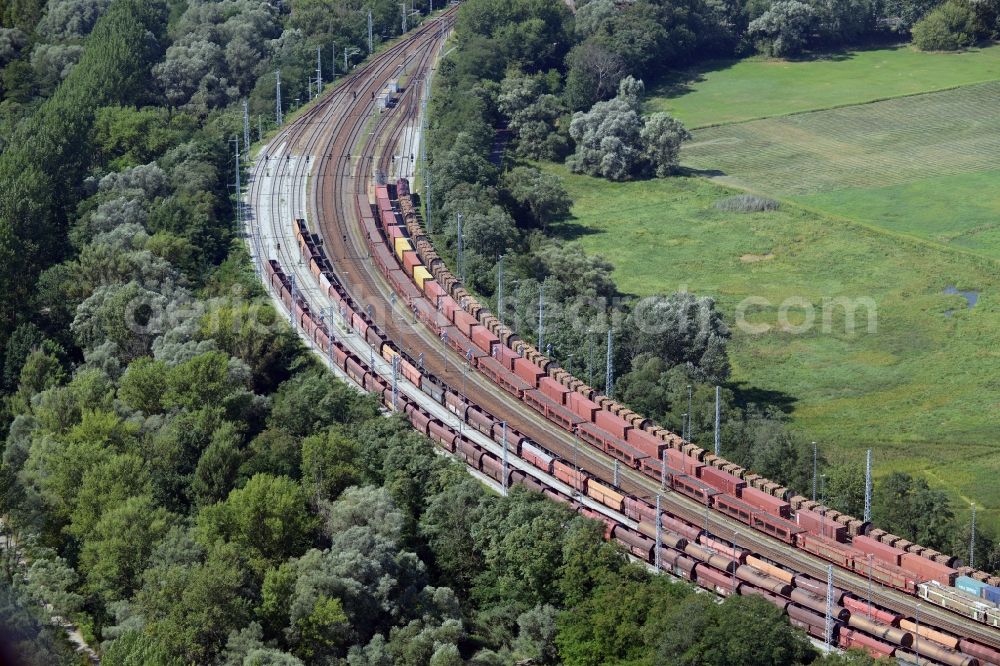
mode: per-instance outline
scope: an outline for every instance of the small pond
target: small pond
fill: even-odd
[[[968,309],[972,309],[977,304],[979,296],[979,291],[975,290],[958,290],[955,285],[950,285],[944,289],[943,293],[947,295],[960,295],[966,300]],[[953,310],[949,309],[944,312],[946,317],[951,317],[953,314]]]

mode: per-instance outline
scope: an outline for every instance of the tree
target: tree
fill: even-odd
[[[658,655],[655,648],[662,637],[694,638],[705,623],[701,618],[714,604],[709,600],[693,602],[703,595],[694,595],[689,587],[671,585],[664,577],[651,576],[636,568],[630,567],[593,590],[590,595],[561,615],[558,622],[559,629],[556,640],[562,662],[568,666],[597,666],[608,663],[652,663],[671,664],[684,663],[672,654]],[[685,610],[683,618],[675,617],[681,608]]]
[[[167,367],[165,363],[147,356],[136,359],[130,363],[119,384],[118,397],[127,407],[149,414],[159,413],[163,410],[162,402],[167,382]]]
[[[909,540],[937,550],[947,550],[954,531],[954,515],[947,497],[943,492],[931,489],[925,479],[900,472],[894,472],[876,484],[873,493],[873,522],[881,528]]]
[[[612,15],[616,9],[613,0],[592,0],[578,7],[576,12],[574,25],[577,35],[585,38],[595,33],[598,29],[603,21]]]
[[[221,352],[208,352],[194,357],[169,369],[166,375],[166,389],[162,400],[165,407],[179,407],[193,410],[203,405],[213,403],[222,404],[226,397],[247,384],[249,378],[246,366],[239,362],[232,362],[228,356]]]
[[[576,144],[576,152],[566,161],[574,172],[604,177],[613,180],[625,180],[641,172],[642,158],[640,147],[640,137],[642,122],[637,110],[619,97],[609,101],[596,103],[587,113],[575,113],[570,126],[570,135]]]
[[[832,508],[852,516],[862,516],[864,509],[865,477],[864,465],[859,461],[834,465],[826,470],[826,504]]]
[[[782,611],[759,597],[732,596],[719,605],[694,604],[703,615],[702,625],[695,618],[689,625],[687,613],[672,612],[670,616],[672,631],[665,631],[657,656],[662,663],[701,664],[708,666],[726,666],[739,663],[748,666],[778,666],[802,663],[813,653],[804,633],[788,624],[782,616]]]
[[[465,479],[448,486],[441,492],[432,497],[420,520],[419,532],[426,539],[433,557],[433,564],[458,591],[463,593],[471,588],[476,575],[482,565],[482,553],[473,544],[471,529],[481,514],[484,498],[480,485],[472,479]]]
[[[95,533],[96,527],[106,512],[124,503],[130,498],[149,494],[151,487],[148,470],[143,459],[133,453],[120,453],[100,462],[86,472],[83,476],[71,516],[71,521],[65,530],[81,542],[87,542]]]
[[[155,506],[149,495],[128,498],[120,505],[109,508],[96,523],[93,534],[89,535],[82,550],[80,566],[86,576],[88,585],[105,603],[129,598],[137,587],[149,557],[158,541],[168,532],[174,518],[167,510]]]
[[[948,0],[934,9],[915,24],[912,29],[913,42],[920,50],[927,51],[935,50],[952,51],[971,46],[976,41],[976,15],[967,3],[960,0]]]
[[[183,553],[185,559],[178,561],[158,561],[144,573],[144,586],[135,597],[135,610],[146,619],[145,632],[161,645],[170,656],[185,663],[211,663],[222,650],[229,635],[250,621],[251,604],[245,595],[252,587],[250,571],[238,546],[219,544],[210,549],[203,561],[195,552]],[[194,562],[187,558],[195,554]]]
[[[595,103],[613,96],[621,79],[627,74],[627,67],[623,58],[592,39],[588,39],[571,50],[566,60],[568,69],[565,96],[570,109],[580,110],[592,107]]]
[[[243,488],[232,491],[224,502],[203,508],[197,518],[198,537],[203,544],[210,546],[220,540],[237,546],[247,557],[252,567],[262,576],[267,568],[302,553],[312,540],[315,527],[315,519],[309,515],[306,495],[298,484],[287,478],[258,474],[249,480]]]
[[[199,334],[204,338],[213,340],[221,350],[242,361],[250,368],[254,388],[261,392],[270,392],[287,378],[289,365],[298,352],[299,344],[293,332],[285,326],[279,324],[279,318],[275,310],[267,304],[255,302],[229,302],[221,299],[215,302],[201,321]]]
[[[283,430],[294,436],[303,437],[322,431],[335,424],[352,422],[377,415],[377,405],[372,399],[361,399],[343,382],[331,381],[327,373],[316,370],[300,373],[282,384],[272,398],[272,408],[269,425]]]
[[[667,296],[656,296],[643,299],[634,305],[629,316],[632,333],[629,348],[633,357],[646,353],[652,354],[664,360],[668,367],[685,364],[697,376],[707,382],[720,382],[730,374],[725,346],[731,334],[712,298],[704,297],[700,298],[684,291]]]
[[[752,40],[759,51],[774,57],[784,57],[798,55],[807,43],[816,18],[816,12],[811,6],[794,0],[777,0],[762,14],[749,23],[746,35]]]
[[[354,440],[341,429],[334,427],[325,432],[305,438],[302,443],[302,467],[303,487],[308,495],[315,500],[324,499],[329,500],[337,498],[345,488],[356,483],[359,479],[359,471],[353,463],[357,455],[357,446]]]
[[[66,617],[77,611],[82,606],[83,598],[71,589],[76,585],[78,577],[76,573],[66,560],[57,556],[50,557],[38,557],[32,561],[27,573],[26,593],[39,605],[50,604],[54,612],[62,616]]]
[[[519,154],[531,159],[561,159],[566,148],[566,127],[559,128],[559,120],[567,111],[560,98],[550,92],[554,87],[543,75],[527,76],[519,73],[508,75],[501,83],[497,103],[498,110],[508,118],[508,128],[517,135],[516,149]]]
[[[211,442],[201,455],[196,466],[192,483],[191,495],[199,505],[213,504],[225,499],[236,483],[243,458],[241,450],[242,437],[233,424],[227,422],[213,433]]]
[[[572,202],[559,177],[553,174],[544,173],[533,167],[518,166],[505,173],[502,185],[518,207],[528,213],[533,221],[544,228],[550,223],[568,215]]]
[[[680,122],[665,113],[657,112],[647,117],[640,134],[646,159],[652,164],[658,177],[666,177],[675,171],[678,163],[681,142],[691,139],[691,135]]]
[[[269,428],[263,431],[251,441],[245,455],[245,459],[240,471],[240,476],[247,479],[258,473],[265,473],[275,476],[284,476],[295,479],[300,478],[301,448],[299,442],[286,432],[280,429]]]

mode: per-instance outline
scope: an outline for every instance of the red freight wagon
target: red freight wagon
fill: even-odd
[[[691,457],[676,449],[668,448],[666,449],[668,472],[677,472],[693,476],[697,476],[699,471],[704,465],[695,458]]]
[[[470,441],[461,436],[456,442],[456,452],[471,466],[478,469],[480,465],[480,460],[484,452],[478,447]]]
[[[438,299],[446,295],[446,291],[440,285],[436,280],[430,279],[424,281],[423,289],[426,296],[429,300],[432,306],[436,308],[438,305]]]
[[[428,428],[428,433],[431,439],[438,442],[447,449],[453,453],[455,449],[455,441],[456,435],[449,428],[439,421],[435,419],[430,421]]]
[[[419,387],[421,378],[420,371],[405,359],[400,359],[400,372],[403,376],[405,378],[415,386]]]
[[[521,444],[521,457],[534,466],[548,473],[552,474],[553,457],[532,443],[526,441]]]
[[[383,224],[391,247],[395,248],[395,240],[399,238],[407,238],[407,233],[405,227],[394,223],[390,224]]]
[[[474,327],[479,326],[478,320],[473,316],[467,312],[461,309],[456,309],[452,317],[455,325],[462,333],[468,336],[471,336],[471,332]],[[490,350],[486,350],[488,354]]]
[[[700,469],[699,477],[701,481],[713,487],[722,492],[728,493],[737,497],[740,490],[746,486],[745,482],[740,479],[715,468],[706,466]]]
[[[370,245],[374,243],[381,243],[381,237],[375,219],[371,214],[369,208],[369,211],[366,215],[364,209],[362,212],[362,228]]]
[[[790,505],[785,501],[754,488],[748,487],[744,487],[741,492],[740,497],[743,501],[772,515],[784,518],[789,518],[790,514]]]
[[[661,566],[666,570],[672,573],[676,576],[689,580],[694,580],[696,562],[687,556],[672,549],[664,548],[660,548],[660,554]]]
[[[911,553],[904,553],[901,557],[901,568],[910,573],[921,582],[932,580],[936,581],[942,585],[953,586],[958,572],[952,568]]]
[[[521,443],[521,457],[539,469],[550,474],[552,473],[552,464],[553,458],[547,453],[530,442],[526,441]]]
[[[376,264],[384,276],[391,270],[396,269],[396,263],[393,255],[383,243],[376,243],[373,248],[373,254]]]
[[[648,464],[649,458],[645,452],[639,450],[622,440],[609,435],[591,423],[581,420],[574,415],[578,422],[576,426],[576,434],[582,440],[610,454],[631,467],[637,469]],[[654,461],[651,466],[656,466]]]
[[[393,210],[380,209],[380,217],[383,227],[387,230],[391,227],[398,227],[398,221]]]
[[[408,276],[412,276],[414,267],[421,265],[420,259],[415,251],[409,250],[411,251],[404,251],[403,256],[403,265]]]
[[[376,188],[376,197],[377,207],[379,211],[387,210],[391,210],[392,208],[388,193],[383,191],[382,193]]]
[[[634,556],[649,562],[653,559],[653,552],[656,542],[636,532],[618,525],[614,531],[614,538],[626,547],[629,552]]]
[[[576,414],[586,421],[594,422],[595,414],[602,410],[599,405],[578,392],[574,391],[567,395],[566,400],[567,407]]]
[[[440,300],[438,306],[449,321],[453,321],[454,319],[455,312],[461,310],[459,304],[450,296],[443,296]]]
[[[516,352],[504,345],[500,344],[492,348],[492,355],[499,361],[509,370],[513,371],[513,364],[516,359],[519,358]]]
[[[481,463],[481,470],[488,476],[499,483],[503,484],[503,466],[502,461],[487,453],[482,456]]]
[[[534,363],[525,358],[516,358],[513,363],[513,370],[516,375],[533,387],[537,386],[538,380],[545,375]]]
[[[713,497],[719,494],[717,490],[699,481],[693,477],[681,474],[674,474],[669,477],[672,488],[695,499],[701,503],[707,505],[711,503]]]
[[[420,299],[420,293],[416,286],[402,270],[396,269],[389,272],[388,278],[398,296],[402,298],[404,303],[409,307],[409,303],[416,299]]]
[[[697,541],[697,538],[703,533],[702,529],[667,514],[663,513],[661,516],[661,526],[665,529],[683,536],[690,541]]]
[[[519,399],[523,397],[523,392],[532,388],[524,382],[504,368],[501,364],[491,357],[484,356],[477,359],[477,367],[492,381]]]
[[[553,463],[553,473],[557,479],[581,492],[585,492],[586,482],[587,478],[583,472],[575,469],[556,459]]]
[[[881,542],[875,539],[862,535],[858,535],[852,538],[852,545],[863,552],[873,555],[875,559],[894,566],[899,566],[901,558],[905,551]]]
[[[795,519],[797,524],[808,532],[841,542],[846,539],[846,526],[843,525],[821,514],[805,509],[799,509],[796,513]]]
[[[738,590],[738,593],[743,596],[757,596],[762,598],[774,605],[783,610],[791,603],[785,598],[757,588],[750,585],[741,585]]]
[[[475,405],[471,405],[467,411],[466,416],[468,424],[485,435],[489,437],[493,436],[494,427],[499,428],[499,421],[492,416]]]
[[[745,564],[746,558],[750,551],[738,547],[734,547],[730,544],[708,536],[702,533],[697,540],[699,544],[735,560],[740,564]]]
[[[537,385],[539,390],[545,395],[560,405],[564,405],[564,398],[568,391],[564,386],[550,377],[545,376],[540,379]]]
[[[416,409],[411,405],[408,405],[406,410],[410,420],[415,429],[426,435],[428,425],[430,420],[429,416]]]
[[[532,389],[524,391],[523,398],[524,402],[536,410],[568,431],[572,431],[581,421],[578,417],[564,407],[546,397],[537,390]]]
[[[624,507],[624,512],[627,517],[636,521],[640,521],[645,518],[653,516],[655,512],[654,508],[643,501],[626,495]]]
[[[429,303],[422,299],[416,299],[410,304],[415,310],[418,318],[430,327],[436,334],[440,334],[440,331],[450,325],[444,315],[434,309]]]
[[[804,550],[848,569],[852,568],[854,558],[857,552],[841,543],[814,534],[800,533],[797,537],[798,546]]]
[[[461,353],[463,362],[468,362],[472,365],[477,364],[477,359],[485,355],[472,342],[468,337],[464,335],[456,328],[452,326],[442,330],[441,335],[447,345]]]
[[[720,572],[702,563],[698,563],[695,568],[697,584],[702,587],[714,591],[723,596],[727,596],[733,593],[737,586],[737,580],[730,574]]]
[[[596,411],[594,422],[597,426],[606,431],[610,434],[621,439],[625,439],[627,435],[628,430],[632,428],[626,421],[610,412],[604,410]]]
[[[882,657],[891,657],[894,653],[897,647],[845,627],[841,627],[838,636],[839,645],[844,648],[853,648],[862,649],[877,658]]]
[[[803,532],[802,528],[792,522],[779,517],[764,513],[754,513],[751,524],[755,529],[769,534],[787,543],[794,544],[797,535]]]
[[[518,483],[538,493],[543,493],[545,489],[544,485],[533,477],[525,475],[518,480]]]
[[[499,339],[484,326],[478,325],[471,328],[471,337],[474,343],[488,355],[493,356],[495,345],[499,345]],[[509,373],[509,368],[504,369]],[[501,366],[503,364],[498,361]]]
[[[381,184],[376,184],[375,188],[375,192],[376,198],[380,198],[389,199],[388,184],[383,183]]]
[[[626,441],[651,457],[659,459],[664,451],[668,448],[666,444],[651,434],[643,430],[633,428],[627,432]]]
[[[854,614],[861,615],[866,617],[870,614],[873,620],[889,625],[896,625],[902,617],[900,614],[887,611],[871,605],[865,600],[856,599],[846,595],[842,600],[842,604]]]

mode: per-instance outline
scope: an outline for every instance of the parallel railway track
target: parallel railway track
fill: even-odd
[[[271,196],[272,215],[287,218],[287,237],[271,238],[266,251],[257,236],[254,240],[257,256],[278,258],[283,265],[294,266],[298,259],[292,229],[293,218],[304,217],[313,231],[321,235],[338,276],[356,302],[370,305],[382,330],[413,359],[423,354],[424,368],[460,391],[472,402],[599,479],[612,479],[613,459],[584,444],[504,392],[458,357],[432,332],[416,322],[406,308],[396,304],[391,287],[375,267],[361,233],[354,195],[365,192],[376,164],[386,170],[394,143],[405,124],[416,114],[417,73],[426,71],[441,40],[440,33],[450,27],[450,15],[419,29],[410,39],[391,48],[362,70],[343,81],[337,90],[284,130],[270,145],[277,147],[265,163],[286,171],[286,211],[282,210],[281,196]],[[661,493],[663,509],[775,561],[818,579],[826,579],[826,563],[709,510],[683,495],[663,490],[654,481],[628,468],[621,468],[619,487],[630,495],[650,499]],[[1000,649],[999,633],[936,607],[923,604],[920,621]],[[372,115],[372,93],[376,93],[405,66],[414,72],[397,108],[376,117]],[[871,600],[904,615],[913,616],[917,598],[875,585]],[[835,569],[835,584],[865,599],[868,594],[868,581],[862,576]],[[371,126],[373,136],[389,136],[388,151],[378,152],[377,142],[364,135]],[[300,280],[300,290],[318,300],[320,291],[307,279]]]

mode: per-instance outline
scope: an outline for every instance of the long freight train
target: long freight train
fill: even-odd
[[[447,343],[496,384],[584,442],[598,448],[631,467],[751,527],[891,587],[921,596],[980,622],[1000,627],[1000,609],[988,595],[1000,595],[1000,579],[979,572],[955,568],[955,558],[913,544],[807,499],[681,439],[595,391],[556,366],[492,316],[454,278],[434,250],[419,224],[405,178],[394,185],[376,185],[374,207],[365,194],[357,196],[363,231],[377,266],[418,317]],[[983,584],[978,597],[955,585],[957,579],[973,578]],[[957,598],[946,604],[941,596],[928,591],[933,582],[948,589]],[[899,557],[888,557],[869,546],[872,541],[900,551]]]
[[[406,379],[436,399],[466,424],[507,448],[509,454],[562,481],[566,485],[636,522],[636,530],[588,509],[574,497],[549,488],[521,470],[503,466],[502,459],[440,421],[398,392],[393,393],[390,383],[369,368],[365,360],[355,355],[329,334],[336,318],[316,317],[275,261],[266,264],[267,279],[302,329],[355,382],[381,397],[386,407],[404,414],[415,428],[478,471],[502,485],[521,484],[567,504],[582,514],[606,522],[606,536],[623,545],[631,555],[720,594],[758,595],[786,611],[793,622],[818,638],[825,634],[824,583],[796,575],[717,538],[698,527],[666,512],[659,512],[660,550],[656,550],[657,512],[651,504],[629,496],[578,469],[497,420],[403,358],[362,309],[355,306],[330,270],[322,251],[302,224],[297,223],[297,239],[312,273],[334,298],[340,325],[362,334],[367,343],[387,361],[399,358],[397,367],[407,362]],[[860,647],[879,657],[902,654],[913,641],[913,631],[899,628],[901,617],[865,604],[868,619],[851,610],[863,604],[842,591],[835,591],[836,615],[833,638],[843,647]],[[941,663],[975,666],[979,658],[1000,660],[1000,653],[971,642],[956,652],[957,638],[944,635],[945,640],[938,656]]]

